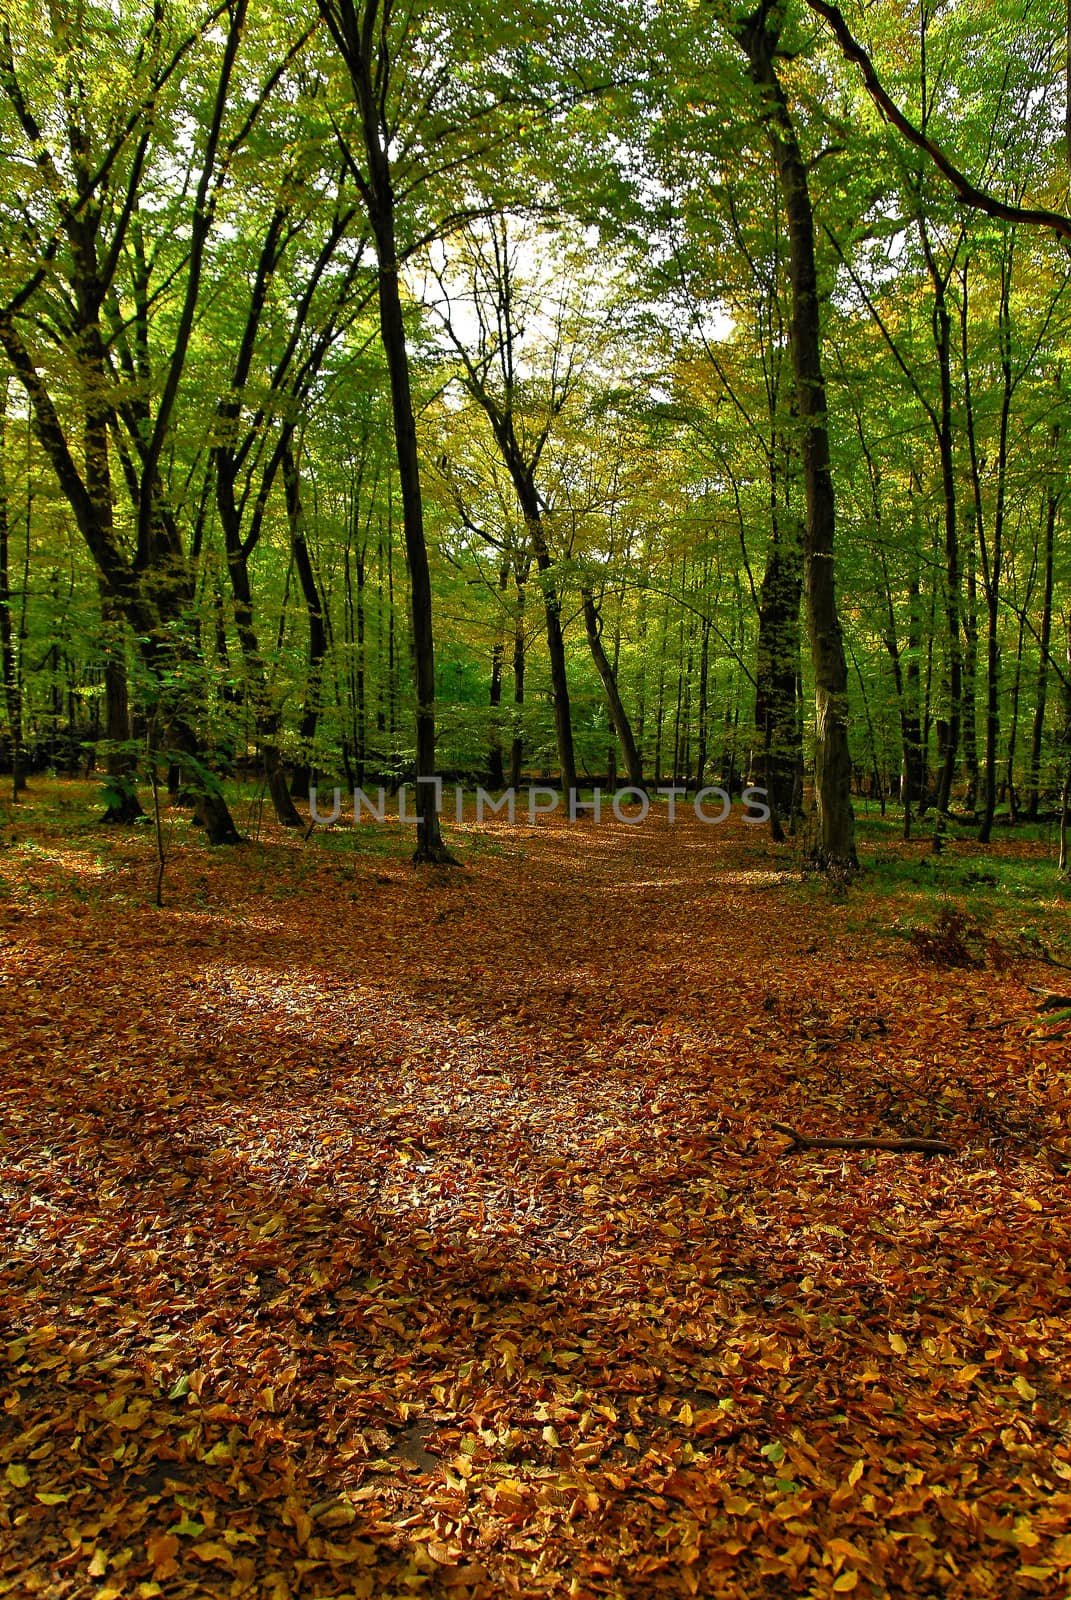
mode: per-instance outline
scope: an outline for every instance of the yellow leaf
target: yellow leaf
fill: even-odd
[[[161,1569],[166,1569],[163,1576],[171,1576],[177,1569],[177,1564],[174,1559],[180,1547],[180,1541],[174,1533],[169,1532],[149,1537],[146,1544],[148,1558],[155,1572],[159,1573]]]
[[[223,1544],[217,1541],[208,1541],[189,1547],[189,1553],[194,1555],[200,1560],[206,1562],[220,1562],[229,1566],[233,1563],[233,1556],[231,1551]]]
[[[96,1577],[101,1577],[105,1575],[107,1569],[108,1559],[105,1551],[99,1548],[94,1551],[94,1553],[88,1568],[89,1575]]]
[[[894,1334],[889,1335],[888,1341],[889,1345],[893,1352],[900,1356],[906,1355],[908,1348],[906,1342],[900,1334]]]
[[[853,1465],[848,1475],[848,1481],[849,1485],[853,1486],[858,1483],[863,1474],[864,1468],[864,1463],[863,1458],[859,1458]]]
[[[331,1529],[349,1526],[355,1521],[357,1515],[356,1508],[345,1499],[338,1499],[324,1508],[312,1507],[312,1513],[321,1527]]]
[[[1037,1391],[1028,1381],[1025,1377],[1020,1374],[1015,1377],[1013,1381],[1013,1386],[1016,1391],[1024,1400],[1033,1401],[1036,1397]]]
[[[10,1463],[5,1470],[5,1477],[10,1484],[15,1487],[26,1487],[30,1481],[30,1475],[25,1465],[18,1463]]]
[[[854,1571],[844,1571],[833,1581],[832,1590],[837,1593],[845,1593],[854,1589],[858,1583],[858,1573]]]
[[[960,1385],[967,1386],[979,1375],[982,1369],[979,1365],[969,1365],[960,1369],[956,1374],[953,1381]]]
[[[865,1561],[866,1557],[863,1551],[846,1539],[834,1537],[829,1540],[827,1548],[832,1555],[838,1559],[838,1566],[843,1565],[844,1559],[853,1559],[857,1561]]]

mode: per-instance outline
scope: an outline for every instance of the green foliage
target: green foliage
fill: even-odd
[[[414,759],[408,587],[385,360],[379,348],[366,172],[352,85],[327,24],[268,5],[224,14],[195,3],[33,7],[11,0],[0,70],[0,128],[10,179],[0,202],[0,340],[11,379],[0,475],[4,610],[13,630],[5,671],[3,754],[9,758],[18,703],[30,766],[60,771],[151,745],[163,759],[182,723],[185,781],[218,798],[222,771],[254,772],[268,744],[299,774],[403,778]],[[728,7],[493,7],[471,0],[366,13],[382,26],[381,131],[392,165],[435,608],[440,766],[477,777],[519,738],[525,775],[555,770],[555,731],[541,603],[550,580],[561,604],[580,773],[597,778],[611,765],[609,718],[582,624],[581,591],[596,594],[604,644],[650,776],[761,777],[759,612],[765,569],[806,516],[789,361],[790,313],[782,197]],[[933,335],[939,286],[950,318],[952,459],[966,684],[954,801],[972,816],[984,773],[986,595],[996,594],[992,671],[1003,808],[1052,813],[1066,766],[1068,547],[1064,533],[1071,278],[1052,240],[994,218],[965,222],[937,174],[893,135],[803,5],[785,5],[779,65],[808,165],[817,215],[838,529],[837,578],[848,649],[855,785],[883,804],[905,768],[905,718],[918,721],[922,775],[931,789],[950,706],[945,552],[947,479],[934,422],[943,401]],[[1066,39],[1051,7],[1002,12],[975,0],[954,7],[846,7],[895,98],[992,188],[1015,202],[1066,188],[1059,88]],[[476,380],[512,418],[529,457],[553,561],[552,580],[536,573],[531,535],[488,415],[473,399]],[[1030,897],[1049,881],[1044,861],[1002,870],[995,893]],[[947,893],[987,894],[955,864],[903,867]],[[804,663],[791,708],[806,749],[811,682]],[[116,681],[126,669],[127,728],[109,726]],[[519,640],[525,663],[524,701],[514,704],[513,660]],[[107,505],[95,531],[77,485]],[[130,780],[109,774],[105,802],[121,801]],[[1015,388],[1008,417],[999,405],[1005,363]],[[292,455],[298,494],[287,496],[285,453]],[[48,435],[49,406],[72,470]],[[1048,509],[1055,529],[1047,603]]]

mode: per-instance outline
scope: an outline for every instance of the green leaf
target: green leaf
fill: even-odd
[[[177,1535],[191,1537],[196,1537],[205,1531],[205,1524],[184,1515],[180,1522],[173,1524],[168,1531]]]

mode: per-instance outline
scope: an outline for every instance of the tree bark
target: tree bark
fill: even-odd
[[[945,280],[938,270],[924,227],[920,222],[920,233],[934,294],[933,335],[938,362],[941,401],[937,429],[944,504],[945,607],[947,664],[947,721],[935,796],[936,819],[933,844],[936,852],[941,849],[959,755],[963,697],[963,662],[960,619],[960,559],[956,479],[953,446],[951,375],[951,320],[947,305]]]
[[[525,695],[526,646],[524,626],[525,610],[525,586],[527,579],[527,570],[515,569],[516,603],[512,662],[513,672],[514,731],[511,741],[510,764],[510,786],[515,789],[520,788],[524,746],[521,718]]]
[[[137,762],[129,746],[131,737],[124,624],[120,614],[102,587],[101,606],[105,656],[104,673],[105,705],[105,730],[107,743],[106,770],[109,780],[109,797],[103,821],[112,824],[128,825],[143,817],[144,813],[136,792]]]
[[[789,272],[792,298],[791,341],[807,507],[804,572],[809,642],[815,681],[815,791],[818,819],[815,859],[820,868],[849,872],[857,867],[851,794],[851,761],[848,740],[848,671],[835,594],[834,569],[835,502],[831,475],[812,208],[806,169],[789,108],[774,65],[778,28],[767,2],[736,27],[736,35],[749,60],[753,82],[764,92],[763,118],[777,165],[789,228]]]
[[[642,769],[630,721],[622,701],[616,677],[601,641],[601,616],[591,587],[582,587],[581,592],[587,637],[593,659],[603,685],[611,720],[618,738],[629,786],[643,790],[644,786]]]
[[[777,843],[785,840],[784,823],[792,816],[796,793],[796,777],[800,759],[799,722],[796,694],[800,667],[801,641],[799,617],[803,590],[805,529],[794,519],[782,517],[774,506],[770,547],[759,593],[755,721],[761,745],[771,836]]]
[[[496,624],[496,634],[492,648],[491,677],[489,692],[489,702],[491,726],[487,768],[488,786],[493,789],[501,789],[505,787],[501,721],[500,717],[502,693],[504,642],[503,636],[504,618],[500,610]],[[500,569],[498,588],[503,607],[511,573],[510,562],[504,560]]]
[[[577,777],[563,630],[561,622],[561,603],[553,569],[554,563],[550,553],[537,496],[529,476],[521,470],[514,479],[534,554],[543,598],[561,787],[566,796],[577,787]]]
[[[230,466],[225,452],[217,452],[216,472],[217,496],[234,607],[235,629],[241,650],[247,692],[246,700],[251,710],[265,778],[277,821],[284,827],[300,828],[304,825],[291,797],[279,749],[281,714],[274,705],[255,624],[247,549],[242,540]]]
[[[997,795],[998,738],[1000,722],[999,703],[1001,664],[999,629],[1000,592],[1003,569],[1010,413],[1014,387],[1011,359],[1010,290],[1011,259],[1002,264],[1002,284],[999,325],[1001,355],[1002,393],[997,462],[997,480],[992,545],[983,566],[987,612],[986,655],[985,792],[983,819],[979,833],[980,842],[989,843],[995,814]]]
[[[431,583],[424,525],[420,467],[400,283],[401,264],[396,241],[396,201],[389,156],[390,132],[385,121],[385,100],[391,65],[387,37],[389,12],[380,13],[379,0],[367,0],[359,15],[351,0],[318,0],[319,9],[347,66],[359,115],[366,167],[358,179],[372,231],[376,256],[380,336],[388,371],[396,455],[403,512],[403,531],[409,579],[415,707],[417,844],[413,856],[414,863],[457,864],[442,840],[437,802],[434,642]]]
[[[1039,808],[1041,761],[1048,686],[1053,607],[1055,561],[1055,536],[1060,500],[1060,495],[1052,478],[1047,492],[1041,629],[1039,639],[1039,657],[1034,716],[1031,737],[1027,818],[1032,822],[1037,820]],[[1058,429],[1054,429],[1054,446],[1058,439]]]
[[[320,712],[324,664],[328,648],[328,637],[325,611],[316,578],[305,532],[305,521],[298,466],[290,445],[283,452],[282,468],[292,555],[306,610],[309,636],[306,684],[299,734],[302,769],[292,786],[292,792],[307,795],[313,776],[313,752]]]
[[[10,577],[10,523],[6,468],[8,380],[6,376],[0,382],[0,662],[9,734],[12,772],[12,799],[17,802],[26,787],[22,681],[13,611],[13,598]]]

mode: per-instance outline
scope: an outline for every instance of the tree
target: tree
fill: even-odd
[[[346,155],[367,214],[376,256],[380,335],[388,371],[409,580],[416,707],[416,758],[418,838],[414,861],[448,863],[454,860],[443,842],[438,815],[435,740],[435,671],[431,581],[425,533],[420,467],[401,286],[402,253],[398,241],[398,197],[390,148],[398,136],[396,94],[406,51],[415,45],[409,33],[413,18],[397,21],[387,0],[318,0],[318,7],[348,72],[358,120],[359,149],[346,142]]]
[[[118,30],[101,14],[73,16],[55,7],[40,28],[23,8],[5,18],[0,35],[0,81],[12,138],[18,139],[21,182],[4,222],[8,250],[0,299],[0,344],[28,397],[37,434],[96,565],[106,598],[132,629],[168,738],[187,762],[197,815],[213,844],[239,839],[219,785],[203,765],[200,741],[186,690],[196,654],[183,618],[194,594],[193,576],[162,470],[199,299],[206,247],[222,182],[280,68],[275,69],[247,112],[227,130],[230,88],[245,27],[247,0],[232,0],[218,37],[219,9],[206,14],[187,32],[165,6],[140,23],[126,17]],[[185,230],[187,241],[161,287],[155,288],[140,240],[146,196],[173,178],[169,120],[184,90],[202,114],[177,208],[171,200],[170,226]],[[152,371],[148,334],[149,305],[177,284],[177,314],[162,372]],[[133,549],[129,548],[116,514],[113,451],[132,505]],[[55,67],[35,73],[41,59],[52,55]]]
[[[815,856],[822,867],[851,871],[857,865],[851,797],[851,762],[847,737],[848,673],[834,587],[834,544],[835,504],[831,472],[815,249],[815,230],[806,169],[789,106],[776,70],[776,53],[783,24],[782,7],[765,1],[755,12],[734,26],[735,36],[747,58],[752,79],[760,93],[759,112],[776,161],[789,228],[789,267],[792,302],[791,344],[801,436],[800,446],[807,507],[804,565],[809,637],[815,681],[815,788],[819,832]]]

